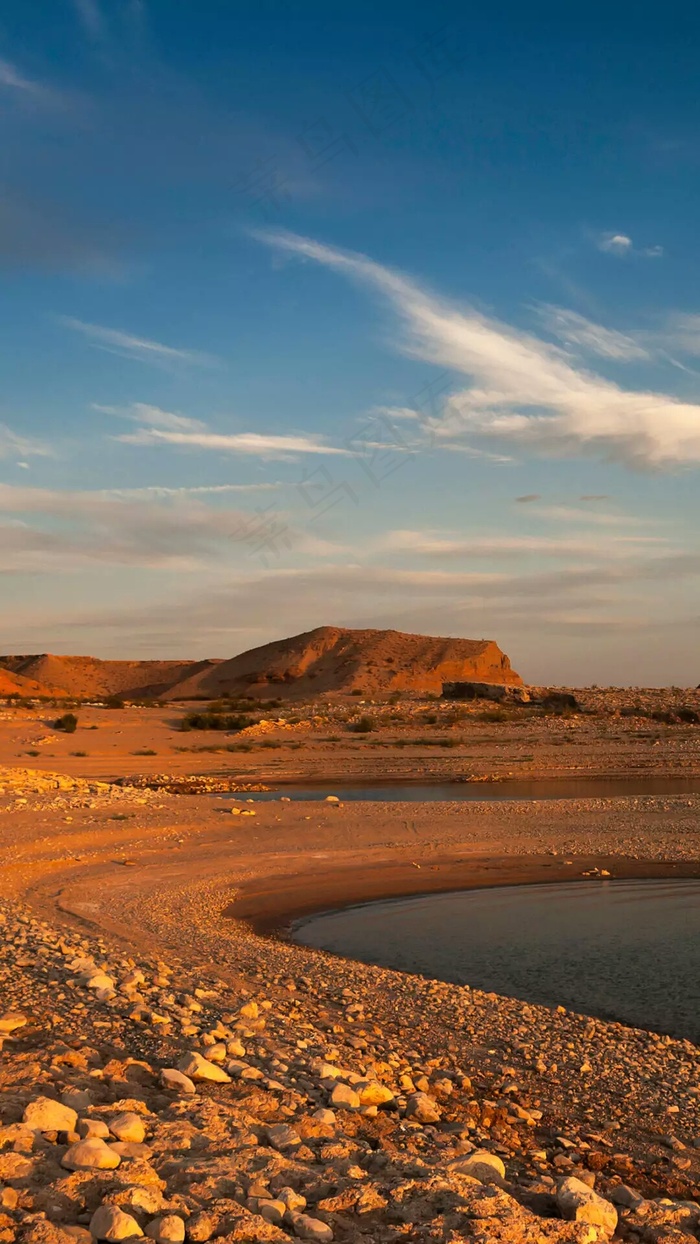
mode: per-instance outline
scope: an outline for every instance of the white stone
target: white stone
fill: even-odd
[[[114,991],[115,982],[110,976],[103,972],[98,971],[86,976],[82,982],[88,989]]]
[[[394,1101],[394,1093],[386,1086],[376,1081],[361,1081],[354,1084],[354,1090],[358,1094],[362,1106],[376,1106],[385,1105]]]
[[[441,1110],[435,1101],[425,1093],[418,1092],[413,1094],[408,1098],[406,1106],[406,1117],[424,1123],[434,1123],[439,1121],[441,1117]]]
[[[281,1226],[284,1220],[286,1209],[285,1205],[279,1200],[269,1200],[261,1199],[258,1203],[257,1210],[258,1214],[266,1221],[276,1226]]]
[[[110,1135],[107,1125],[101,1120],[87,1118],[78,1120],[77,1130],[82,1139],[95,1138],[95,1137],[107,1140]]]
[[[42,1132],[75,1132],[78,1116],[76,1111],[69,1106],[49,1098],[41,1096],[28,1104],[24,1111],[23,1120],[32,1130]]]
[[[207,1048],[207,1054],[210,1062],[223,1063],[226,1059],[228,1054],[227,1045],[223,1042],[216,1042],[215,1044]]]
[[[278,1200],[284,1203],[286,1209],[291,1212],[298,1211],[303,1211],[306,1207],[307,1202],[305,1197],[289,1186],[285,1186],[277,1192],[276,1196]]]
[[[330,1227],[320,1220],[301,1213],[290,1213],[288,1216],[295,1234],[301,1239],[318,1241],[322,1244],[333,1240],[333,1233]]]
[[[222,1068],[206,1059],[195,1050],[184,1055],[178,1062],[178,1069],[192,1080],[196,1082],[211,1082],[230,1083],[230,1077]]]
[[[182,1244],[185,1238],[185,1223],[178,1215],[168,1214],[157,1218],[146,1226],[146,1235],[160,1244]]]
[[[361,1103],[360,1098],[353,1088],[340,1082],[336,1082],[330,1096],[331,1105],[336,1109],[351,1110],[359,1110]]]
[[[92,1137],[78,1142],[69,1147],[61,1160],[61,1164],[68,1169],[76,1170],[81,1169],[112,1169],[117,1167],[121,1160],[118,1154],[100,1138]]]
[[[477,1180],[484,1184],[501,1184],[505,1178],[506,1168],[500,1157],[485,1150],[478,1150],[450,1164],[450,1168]]]
[[[103,1204],[96,1210],[91,1219],[89,1229],[94,1239],[115,1242],[144,1236],[141,1228],[136,1220],[130,1215],[121,1210],[118,1206]]]
[[[317,1120],[317,1121],[326,1125],[334,1125],[336,1121],[336,1117],[334,1112],[327,1108],[321,1107],[315,1110],[312,1117]]]
[[[145,1140],[146,1131],[143,1120],[140,1116],[132,1112],[125,1112],[119,1114],[109,1122],[109,1130],[119,1141],[140,1144]]]
[[[557,1189],[556,1200],[559,1209],[565,1219],[600,1227],[611,1237],[617,1227],[618,1217],[617,1211],[613,1205],[580,1180],[572,1176],[563,1180]]]
[[[165,1088],[187,1095],[192,1095],[196,1093],[196,1087],[192,1080],[182,1072],[174,1068],[162,1069],[160,1075],[161,1082]]]

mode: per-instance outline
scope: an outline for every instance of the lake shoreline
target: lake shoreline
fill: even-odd
[[[325,912],[387,900],[474,889],[580,881],[594,870],[616,879],[633,880],[700,879],[700,862],[647,860],[604,855],[576,856],[571,860],[548,855],[498,857],[440,856],[422,863],[393,859],[376,862],[371,866],[347,867],[314,873],[311,880],[303,873],[254,879],[241,885],[235,899],[223,912],[224,917],[245,922],[256,935],[289,937],[294,924]]]
[[[266,1026],[245,1036],[232,1083],[206,1090],[201,1107],[220,1112],[223,1162],[267,1153],[264,1139],[272,1123],[301,1128],[308,1143],[304,1178],[314,1182],[325,1147],[313,1139],[314,1111],[333,1100],[315,1069],[330,1057],[352,1075],[378,1074],[390,1083],[401,1106],[374,1119],[339,1110],[333,1127],[343,1147],[360,1144],[370,1163],[363,1185],[386,1199],[409,1163],[427,1163],[437,1181],[451,1179],[452,1162],[475,1146],[503,1155],[511,1191],[502,1207],[517,1239],[573,1241],[574,1225],[552,1219],[547,1190],[565,1171],[594,1175],[601,1195],[610,1197],[622,1181],[648,1197],[675,1197],[672,1209],[653,1208],[656,1224],[700,1190],[700,1093],[700,1049],[689,1042],[584,1015],[341,958],[258,931],[305,905],[308,911],[376,896],[577,878],[595,866],[618,876],[697,878],[700,874],[700,798],[566,799],[547,803],[268,803],[253,805],[119,787],[92,789],[70,779],[6,774],[0,804],[0,846],[8,936],[5,953],[9,1005],[26,1009],[40,1044],[27,1051],[27,1085],[38,1060],[48,1076],[57,1038],[87,1041],[111,1058],[146,1060],[156,1079],[162,1067],[175,1067],[184,1049],[205,1050],[218,1023],[254,1001]],[[165,962],[173,971],[173,991],[158,987],[143,1001],[90,1002],[61,950],[64,938],[108,967],[117,982],[133,964],[152,982]],[[404,1080],[427,1085],[442,1114],[439,1127],[418,1126],[406,1117]],[[230,1153],[231,1128],[250,1129],[251,1118],[264,1144]],[[380,1208],[357,1226],[381,1240],[391,1224]],[[346,1240],[344,1211],[334,1212],[320,1194],[313,1203]],[[105,1089],[119,1101],[133,1097],[137,1085],[119,1077]],[[182,1027],[184,995],[208,1012],[204,1024],[195,1011]],[[157,1118],[169,1119],[160,1088],[148,1098]],[[333,1168],[332,1177],[349,1196],[358,1182]],[[389,1180],[371,1155],[389,1153]],[[39,953],[16,955],[28,937]],[[685,1147],[677,1151],[665,1143],[671,1134]],[[420,1198],[433,1195],[421,1180]]]

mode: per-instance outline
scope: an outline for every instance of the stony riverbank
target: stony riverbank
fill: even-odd
[[[181,963],[126,956],[101,939],[57,932],[25,911],[6,905],[3,915],[5,965],[0,1143],[0,1238],[43,1244],[146,1236],[172,1244],[182,1240],[353,1240],[596,1241],[616,1235],[633,1240],[694,1239],[700,1208],[691,1200],[700,1171],[700,1156],[673,1133],[682,1108],[683,1129],[700,1132],[700,1062],[695,1047],[630,1033],[611,1043],[607,1025],[515,1004],[491,1009],[491,1040],[501,1045],[501,1083],[497,1088],[483,1070],[447,1051],[404,1048],[400,1027],[387,1032],[368,1020],[361,996],[336,981],[287,976],[264,982],[255,978],[233,990],[222,979],[194,977]],[[641,1067],[660,1083],[672,1073],[645,1122],[658,1133],[644,1163],[616,1145],[615,1097],[628,1091]],[[564,1135],[505,1057],[508,1044],[542,1076],[571,1069],[573,1051],[583,1108]],[[606,1099],[606,1116],[584,1104],[594,1061],[619,1058],[623,1042],[631,1071]],[[422,983],[424,1019],[456,1005],[451,1020],[472,1023],[483,1001],[447,986]]]
[[[125,822],[107,794],[69,790],[62,797],[86,802],[71,808],[68,831],[39,790],[16,809],[8,795],[1,827],[8,891],[2,905],[0,1116],[0,1240],[50,1244],[149,1237],[163,1243],[260,1240],[500,1242],[597,1241],[696,1241],[700,1236],[700,1051],[692,1044],[572,1014],[353,963],[261,937],[222,914],[244,879],[330,866],[347,866],[362,845],[368,867],[397,853],[402,839],[427,868],[435,852],[459,841],[467,854],[509,841],[510,858],[564,843],[580,862],[605,839],[611,852],[632,840],[639,855],[691,860],[697,856],[697,801],[599,801],[601,806],[522,810],[434,807],[407,820],[406,809],[260,806],[241,837],[237,820],[195,797],[134,804]]]

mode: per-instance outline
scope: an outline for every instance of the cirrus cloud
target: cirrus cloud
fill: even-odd
[[[656,468],[700,463],[700,406],[661,392],[625,388],[575,363],[569,352],[466,306],[461,306],[428,291],[409,278],[366,257],[280,230],[257,232],[255,236],[276,250],[314,261],[372,289],[389,303],[401,326],[397,344],[406,354],[455,371],[455,390],[440,415],[427,419],[425,425],[438,442],[478,437],[550,456],[592,455],[638,468]],[[460,391],[457,387],[459,374],[469,377],[469,386]]]

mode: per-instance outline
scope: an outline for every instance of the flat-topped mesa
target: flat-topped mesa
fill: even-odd
[[[310,698],[323,693],[362,694],[370,698],[402,691],[440,694],[445,681],[478,679],[484,682],[520,686],[523,680],[511,667],[509,660],[494,641],[426,636],[386,630],[321,627],[308,632],[253,649],[219,665],[202,675],[179,684],[173,694],[235,694],[259,697]]]

